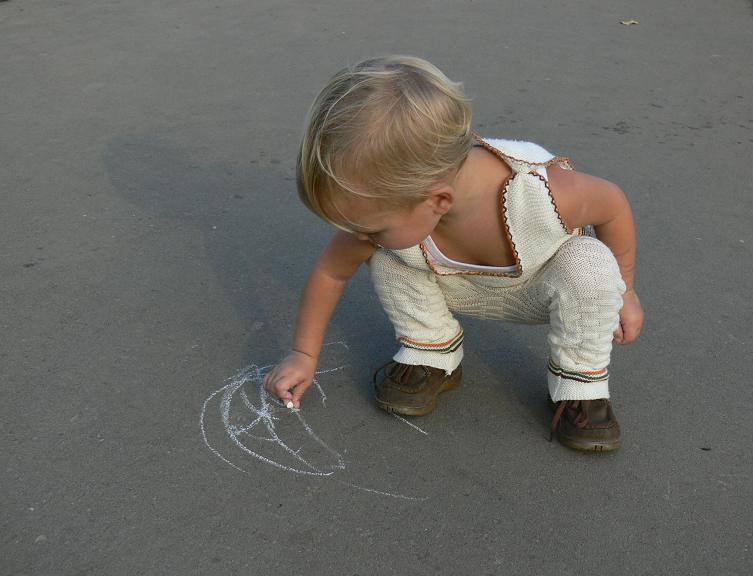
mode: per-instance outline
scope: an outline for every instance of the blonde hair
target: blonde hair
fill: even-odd
[[[308,208],[331,224],[343,228],[332,216],[332,210],[339,212],[335,201],[338,194],[377,200],[387,207],[403,207],[417,204],[425,197],[428,190],[462,163],[472,146],[470,101],[463,92],[462,84],[450,81],[439,69],[422,59],[406,56],[389,56],[365,61],[337,72],[315,100],[309,112],[297,162],[297,180],[299,196]]]

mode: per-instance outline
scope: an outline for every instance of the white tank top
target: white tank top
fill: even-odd
[[[451,261],[434,245],[430,238],[411,248],[391,251],[409,266],[434,273],[440,278],[440,282],[465,279],[470,282],[504,287],[517,285],[526,282],[556,251],[571,236],[580,234],[580,229],[568,230],[560,218],[549,189],[545,168],[554,164],[570,169],[570,164],[566,158],[555,156],[534,143],[496,139],[486,139],[476,136],[477,143],[496,155],[509,166],[512,173],[499,192],[500,207],[503,228],[513,249],[515,267],[495,267],[465,264]]]
[[[451,259],[442,253],[431,237],[429,235],[422,243],[426,250],[430,259],[436,264],[448,268],[459,271],[468,271],[483,272],[495,274],[510,274],[516,271],[516,265],[506,266],[490,266],[464,263]],[[538,166],[535,170],[544,180],[548,181],[548,177],[546,167],[542,166]]]

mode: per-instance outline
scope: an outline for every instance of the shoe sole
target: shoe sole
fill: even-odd
[[[581,442],[568,438],[563,438],[558,435],[557,437],[560,444],[577,451],[586,452],[612,452],[618,450],[620,447],[620,441],[607,443],[591,442]]]
[[[376,403],[379,408],[391,414],[395,414],[405,416],[420,416],[425,415],[433,411],[436,407],[439,396],[442,392],[456,388],[460,382],[460,378],[448,378],[442,385],[430,403],[424,406],[416,407],[411,407],[393,404],[377,399]]]

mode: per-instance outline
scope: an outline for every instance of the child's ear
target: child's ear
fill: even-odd
[[[435,212],[443,215],[447,213],[452,206],[454,199],[454,192],[451,186],[445,185],[440,187],[433,189],[427,199],[430,203],[430,205]]]

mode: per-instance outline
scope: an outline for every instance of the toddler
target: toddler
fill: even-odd
[[[464,332],[452,313],[513,322],[549,324],[548,392],[554,414],[550,431],[566,446],[583,451],[610,451],[620,447],[620,430],[609,401],[608,371],[612,342],[629,343],[639,335],[644,315],[634,287],[635,236],[631,208],[617,185],[573,170],[569,162],[532,143],[480,137],[471,131],[471,109],[461,85],[451,81],[432,64],[414,57],[392,56],[367,60],[337,73],[314,101],[308,117],[296,167],[300,199],[313,212],[338,229],[319,258],[306,283],[300,303],[292,351],[264,379],[265,388],[284,403],[299,408],[302,396],[312,383],[326,327],[345,286],[361,264],[368,263],[376,293],[394,328],[400,348],[375,381],[376,404],[386,411],[413,417],[433,411],[439,394],[458,385],[461,380]],[[594,227],[596,238],[582,234],[585,226]]]

